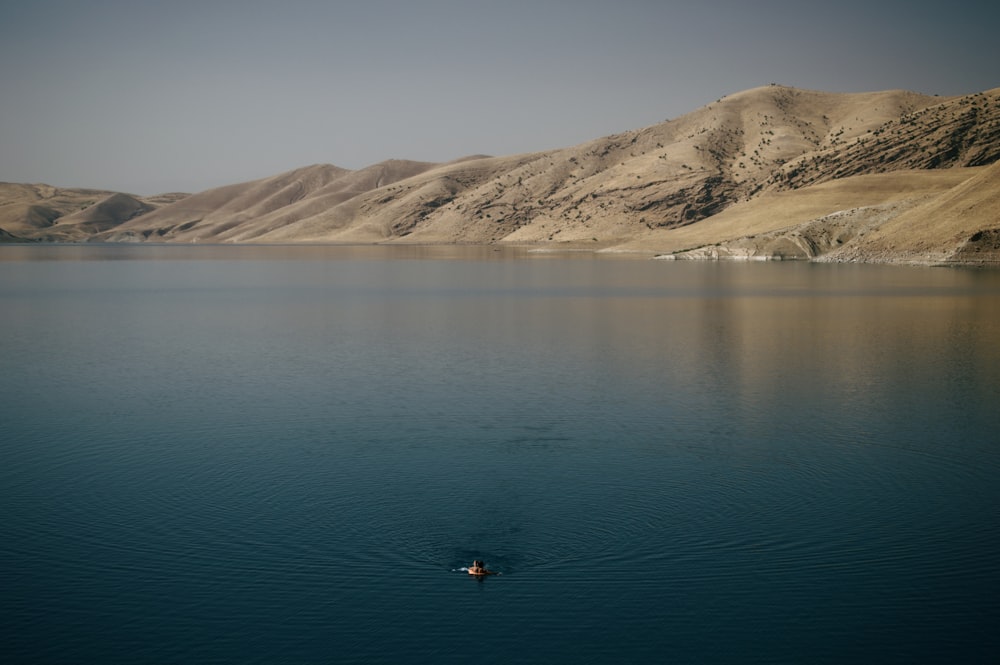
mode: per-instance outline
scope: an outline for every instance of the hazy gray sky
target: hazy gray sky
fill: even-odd
[[[442,162],[473,153],[501,155],[566,146],[684,114],[727,94],[773,82],[810,89],[851,92],[900,88],[948,96],[1000,87],[1000,6],[993,0],[934,2],[859,0],[822,1],[488,0],[240,1],[34,0],[4,4],[0,13],[0,180],[110,189],[141,194],[202,189],[262,177],[317,162],[357,169],[391,157]]]

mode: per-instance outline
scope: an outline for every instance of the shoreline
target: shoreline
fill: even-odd
[[[1000,260],[953,260],[943,256],[933,257],[915,257],[902,254],[893,255],[840,257],[823,255],[812,257],[793,257],[777,255],[743,253],[735,254],[712,252],[699,253],[689,250],[669,252],[608,244],[596,247],[578,243],[559,244],[522,242],[510,243],[438,242],[405,243],[401,242],[368,242],[232,243],[182,242],[59,242],[30,241],[26,242],[0,242],[0,253],[7,253],[8,248],[21,251],[47,248],[56,249],[79,249],[90,248],[95,250],[134,249],[196,248],[212,251],[228,248],[248,250],[333,249],[356,250],[360,252],[382,248],[395,248],[404,253],[408,250],[417,254],[427,251],[455,249],[477,249],[486,255],[506,251],[520,251],[526,255],[543,256],[576,256],[591,255],[597,258],[614,258],[630,260],[756,263],[787,262],[806,263],[971,268],[985,270],[1000,269]]]

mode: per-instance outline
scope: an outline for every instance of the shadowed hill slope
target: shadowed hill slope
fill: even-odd
[[[49,231],[53,237],[65,241],[73,241],[85,239],[92,235],[121,225],[135,218],[158,209],[152,205],[129,195],[121,193],[115,193],[84,209],[63,216],[57,219]]]
[[[0,230],[4,231],[8,239],[59,241],[78,241],[92,238],[93,234],[118,225],[128,220],[184,198],[186,194],[174,193],[142,198],[104,190],[61,188],[43,184],[26,184],[0,183]]]

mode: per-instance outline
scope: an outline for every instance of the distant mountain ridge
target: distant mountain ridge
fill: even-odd
[[[328,165],[313,165],[256,181],[226,186],[191,195],[142,198],[109,192],[58,189],[40,185],[0,185],[0,241],[53,241],[261,243],[372,242],[449,243],[536,243],[554,248],[579,246],[659,254],[673,258],[810,259],[821,260],[990,263],[1000,261],[1000,200],[1000,89],[948,99],[898,90],[872,93],[827,93],[770,85],[727,96],[679,118],[563,149],[500,157],[475,156],[443,164],[392,160],[354,171]]]

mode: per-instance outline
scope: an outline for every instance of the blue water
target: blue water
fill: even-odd
[[[237,663],[986,662],[997,654],[1000,611],[1000,272],[798,264],[677,263],[473,248],[0,247],[0,634],[4,663]],[[478,581],[461,570],[476,557],[501,574]]]

